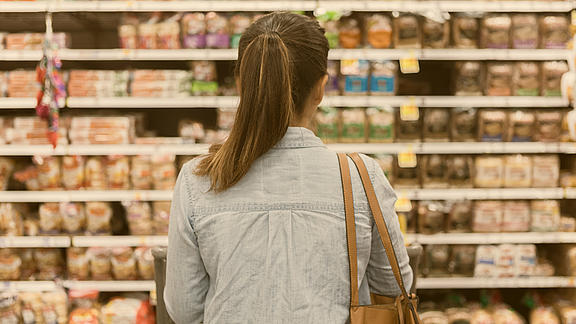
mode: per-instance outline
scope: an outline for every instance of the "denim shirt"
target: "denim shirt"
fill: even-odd
[[[255,161],[246,175],[236,185],[221,193],[209,192],[209,178],[193,175],[198,159],[186,163],[178,176],[172,203],[169,233],[166,284],[164,296],[168,312],[176,323],[315,323],[345,323],[349,321],[350,288],[343,198],[337,154],[326,147],[319,138],[306,128],[290,127],[284,137],[268,152]],[[354,199],[358,257],[358,280],[361,304],[369,304],[371,292],[388,296],[398,296],[400,292],[374,224],[358,173],[350,159]],[[363,155],[399,260],[407,290],[412,284],[412,273],[394,207],[396,196],[376,161]]]

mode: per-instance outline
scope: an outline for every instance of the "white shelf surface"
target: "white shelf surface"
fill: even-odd
[[[0,248],[30,248],[41,247],[62,248],[71,247],[71,241],[70,237],[66,236],[0,236]]]
[[[106,247],[129,246],[133,247],[148,246],[168,246],[168,237],[164,235],[146,236],[139,236],[131,235],[129,236],[74,236],[72,239],[72,245],[76,247],[90,247],[94,246],[101,247]]]
[[[521,244],[551,244],[576,243],[576,233],[572,232],[525,232],[523,233],[441,233],[429,235],[421,234],[406,234],[406,240],[411,243],[417,243],[425,245],[444,244]]]
[[[460,0],[454,1],[389,1],[367,0],[348,1],[340,0],[295,0],[291,1],[263,0],[241,1],[242,0],[222,1],[214,0],[174,1],[64,1],[38,1],[30,2],[8,1],[0,7],[0,12],[40,12],[49,10],[57,12],[127,12],[150,11],[267,11],[284,10],[311,11],[317,8],[325,8],[331,10],[373,11],[425,11],[436,10],[452,12],[468,12],[472,11],[487,12],[568,12],[575,6],[569,1],[464,1]]]
[[[208,153],[209,144],[168,144],[164,145],[152,144],[128,144],[124,145],[60,145],[54,150],[51,145],[0,145],[0,156],[20,156],[43,155],[113,155],[117,154],[126,155],[145,155],[164,154],[187,155],[198,155]]]
[[[417,285],[417,289],[472,289],[495,288],[549,288],[576,287],[576,278],[572,277],[537,277],[515,278],[476,278],[448,277],[446,278],[418,278]]]
[[[0,109],[34,109],[36,105],[36,99],[34,98],[14,98],[0,97]]]
[[[152,280],[130,280],[122,281],[124,280],[104,281],[80,281],[68,280],[64,282],[64,287],[71,289],[84,290],[96,290],[104,292],[142,292],[151,291],[155,290],[155,282]]]
[[[0,281],[0,291],[5,291],[28,292],[36,292],[53,291],[58,287],[54,281]]]
[[[498,200],[523,199],[564,199],[564,190],[560,188],[474,188],[467,189],[459,188],[453,189],[395,189],[399,197],[405,197],[412,200],[460,200],[464,199],[469,200],[487,200],[494,199]],[[576,195],[576,190],[573,191]]]
[[[145,97],[112,97],[108,98],[80,97],[69,97],[67,100],[67,106],[70,108],[200,108],[205,107],[236,108],[240,98],[231,96],[197,96],[195,97],[167,98]]]
[[[121,190],[85,191],[0,191],[0,202],[65,202],[104,201],[168,201],[172,199],[172,191],[168,190]]]

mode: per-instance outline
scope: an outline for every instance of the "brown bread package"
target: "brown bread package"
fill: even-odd
[[[403,14],[398,17],[394,19],[394,42],[395,48],[421,48],[421,31],[419,25],[418,17],[414,15],[410,14]]]

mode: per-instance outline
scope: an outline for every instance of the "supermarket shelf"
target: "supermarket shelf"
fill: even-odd
[[[34,98],[11,98],[1,97],[0,100],[0,109],[33,109],[36,105],[36,99]]]
[[[418,278],[417,285],[417,289],[472,289],[495,288],[551,288],[576,287],[576,278],[572,277],[537,277],[515,278],[467,278],[449,277],[447,278]]]
[[[79,202],[90,201],[138,201],[142,200],[147,201],[169,201],[172,197],[172,192],[168,190],[109,190],[105,191],[0,191],[0,202],[62,202],[75,201]]]
[[[417,243],[425,245],[444,244],[549,244],[576,243],[576,233],[570,232],[527,232],[523,233],[440,233],[431,235],[419,234],[406,234],[406,240],[411,243]]]
[[[56,290],[57,286],[54,281],[0,281],[0,291],[38,292],[51,291]]]
[[[209,144],[169,144],[163,145],[149,144],[127,144],[125,145],[60,145],[55,149],[50,145],[4,145],[0,146],[0,156],[20,156],[43,155],[112,155],[116,154],[129,155],[143,155],[164,154],[187,155],[198,155],[208,153]]]
[[[263,0],[242,1],[238,0],[232,1],[220,1],[198,0],[196,1],[77,1],[41,1],[31,2],[7,1],[0,7],[0,12],[40,12],[50,10],[56,12],[106,12],[179,11],[264,11],[287,10],[311,11],[317,8],[324,8],[332,10],[369,11],[423,11],[436,10],[452,12],[569,12],[575,5],[569,1],[501,1],[497,2],[489,1],[389,1],[367,0],[348,1],[338,0],[295,0],[291,1]]]
[[[164,235],[158,235],[156,236],[74,236],[72,239],[72,245],[76,247],[90,247],[94,246],[103,247],[130,246],[132,247],[147,246],[168,246],[168,237]]]
[[[564,199],[564,193],[562,188],[505,188],[501,189],[495,188],[485,189],[481,188],[465,189],[457,188],[459,189],[395,189],[399,197],[405,197],[412,200],[460,200],[464,199],[471,200],[485,200],[494,199],[498,200],[519,199]],[[576,188],[573,192],[576,198]]]
[[[70,108],[197,108],[208,107],[231,108],[237,107],[238,101],[238,97],[224,96],[197,96],[195,97],[169,98],[139,97],[112,97],[108,98],[90,97],[69,97],[67,100],[67,106]]]
[[[380,59],[397,60],[411,56],[423,60],[568,60],[571,54],[570,50],[544,49],[506,49],[502,50],[494,49],[416,49],[412,50],[400,49],[331,49],[329,53],[329,59],[333,60],[350,59],[364,59],[371,60]],[[185,49],[161,50],[113,49],[59,49],[58,54],[62,60],[71,61],[137,61],[142,60],[147,61],[208,60],[237,60],[237,49]],[[0,60],[9,61],[38,61],[42,55],[42,51],[26,50],[2,50],[0,54]]]
[[[68,280],[63,283],[64,287],[71,289],[86,290],[96,290],[104,292],[123,292],[136,291],[140,292],[149,291],[155,290],[155,282],[151,280],[134,280],[120,281],[122,280],[114,281],[78,281]]]
[[[0,248],[30,248],[41,247],[62,248],[71,247],[71,241],[70,237],[66,236],[0,236]]]

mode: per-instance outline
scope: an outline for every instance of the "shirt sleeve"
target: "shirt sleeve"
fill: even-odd
[[[409,258],[405,246],[398,219],[394,207],[397,197],[389,182],[377,162],[370,158],[364,157],[380,206],[384,220],[386,224],[397,257],[405,287],[409,293],[413,279],[413,273],[409,263]],[[400,288],[396,281],[375,223],[372,225],[372,241],[371,252],[367,272],[368,282],[372,293],[389,297],[394,297],[401,294]]]
[[[185,165],[178,177],[174,190],[170,215],[167,256],[166,281],[164,297],[167,310],[174,323],[187,323],[194,324],[203,322],[205,297],[209,286],[209,278],[206,272],[200,253],[195,233],[191,221],[192,200],[190,193],[190,186],[187,182],[190,175],[186,173],[191,171]]]

